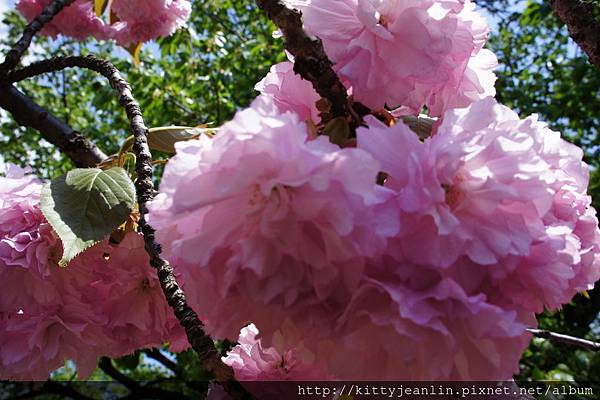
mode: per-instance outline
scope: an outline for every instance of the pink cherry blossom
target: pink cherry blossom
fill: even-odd
[[[83,40],[90,37],[100,40],[115,39],[121,46],[129,46],[137,43],[144,42],[171,35],[186,22],[191,13],[191,3],[187,0],[115,0],[111,2],[111,12],[119,20],[110,24],[95,14],[93,0],[78,0],[63,10],[46,25],[41,33],[55,38],[59,33],[77,40]],[[24,17],[31,20],[41,13],[45,6],[49,4],[51,0],[19,0],[16,7]]]
[[[43,305],[29,304],[23,305],[22,309],[7,313],[7,320],[0,334],[0,359],[2,379],[21,380],[45,380],[53,370],[62,366],[67,358],[76,361],[79,377],[87,377],[94,369],[102,350],[110,345],[102,328],[106,320],[105,316],[97,314],[92,306],[81,301],[81,294],[61,293],[62,303],[54,305],[47,304]]]
[[[536,320],[520,321],[516,312],[504,310],[487,302],[484,295],[468,296],[455,281],[442,277],[435,271],[405,264],[397,267],[408,270],[409,279],[400,279],[396,276],[379,276],[366,279],[357,291],[344,316],[341,320],[342,324],[336,334],[335,350],[328,357],[329,371],[342,379],[387,380],[508,380],[518,369],[520,356],[529,341],[524,322],[531,324]]]
[[[591,197],[586,194],[589,178],[588,166],[582,161],[583,153],[579,148],[561,139],[559,133],[549,129],[546,124],[539,121],[535,115],[520,122],[519,129],[530,133],[535,149],[547,163],[547,167],[553,178],[547,188],[551,196],[550,206],[547,212],[542,215],[543,233],[532,242],[530,253],[524,257],[510,257],[502,261],[503,268],[495,268],[487,272],[487,284],[495,286],[497,301],[504,301],[533,312],[542,312],[544,308],[554,310],[569,302],[576,293],[593,288],[593,283],[600,278],[600,234],[596,212],[591,206]],[[463,263],[460,268],[471,271],[477,268]],[[505,119],[514,123],[516,115],[507,114],[510,118]]]
[[[279,114],[263,97],[251,107],[238,113],[232,121],[224,125],[213,140],[203,136],[199,140],[177,144],[177,155],[170,160],[161,182],[160,193],[150,205],[149,221],[157,230],[157,238],[179,274],[183,276],[187,293],[197,293],[205,299],[191,304],[208,320],[216,337],[236,338],[238,330],[249,321],[255,322],[266,335],[270,335],[258,319],[274,320],[276,313],[267,312],[270,306],[308,317],[313,314],[307,311],[314,305],[331,309],[344,305],[362,274],[365,256],[375,255],[385,243],[384,235],[394,234],[394,221],[390,226],[378,223],[386,219],[375,214],[375,208],[390,192],[374,184],[379,166],[366,152],[356,149],[341,149],[322,137],[307,142],[306,126],[292,113]],[[233,309],[248,310],[249,312],[229,314]],[[194,285],[212,286],[207,292]]]
[[[359,147],[368,150],[381,162],[383,170],[389,174],[385,186],[396,191],[396,204],[401,211],[399,236],[390,242],[389,254],[401,264],[407,260],[412,263],[452,269],[448,273],[470,294],[484,293],[490,302],[504,307],[540,313],[545,308],[555,309],[566,303],[578,292],[588,289],[600,276],[600,263],[598,259],[600,239],[595,213],[586,194],[588,179],[588,168],[582,161],[582,151],[562,139],[534,116],[522,120],[512,111],[489,98],[475,103],[468,108],[447,112],[435,135],[423,143],[402,123],[388,129],[373,119],[369,129],[361,129],[358,134]],[[425,243],[429,251],[422,252]]]
[[[132,232],[117,246],[103,242],[86,251],[66,268],[55,266],[50,275],[43,278],[30,274],[28,270],[20,269],[22,284],[20,290],[25,291],[43,288],[54,295],[42,297],[27,293],[32,300],[15,305],[7,303],[5,294],[0,295],[0,314],[4,315],[3,330],[0,334],[0,370],[2,378],[21,380],[45,380],[51,371],[63,365],[66,359],[75,360],[79,377],[84,378],[92,372],[100,356],[121,357],[141,348],[158,347],[167,342],[175,343],[174,349],[185,350],[185,335],[165,300],[153,270],[149,265],[141,237]]]
[[[0,266],[3,266],[2,270],[19,269],[29,269],[31,274],[39,276],[47,276],[49,272],[49,264],[56,250],[57,240],[51,228],[44,218],[39,208],[39,201],[42,187],[42,183],[35,176],[26,174],[27,171],[11,165],[5,177],[0,177]]]
[[[326,51],[339,75],[352,88],[354,99],[373,109],[387,107],[406,106],[417,115],[423,106],[427,106],[431,115],[438,116],[448,109],[467,106],[473,101],[496,93],[493,87],[495,79],[491,71],[498,62],[491,52],[482,50],[489,30],[486,22],[474,9],[474,5],[468,0],[435,1],[431,0],[287,0],[288,5],[302,10],[305,28],[311,33],[321,38]]]
[[[310,82],[304,80],[294,72],[292,62],[287,61],[273,65],[265,78],[255,85],[255,89],[261,92],[263,96],[268,96],[272,98],[274,103],[281,113],[292,111],[298,114],[299,118],[303,121],[310,120],[316,124],[320,122],[319,112],[316,107],[316,103],[320,98]]]
[[[143,237],[134,233],[129,233],[118,245],[105,247],[101,260],[94,260],[97,266],[93,278],[86,286],[95,291],[98,297],[89,300],[99,307],[99,314],[107,315],[106,332],[112,344],[105,354],[115,357],[123,356],[143,347],[159,347],[164,343],[181,339],[185,334],[166,301],[155,271],[149,264],[149,258],[144,248]],[[73,268],[86,267],[82,264],[77,263]],[[77,290],[83,291],[85,287],[78,287]]]
[[[166,37],[172,34],[186,22],[191,13],[191,3],[187,0],[113,0],[111,10],[119,18],[119,22],[114,24],[115,33],[114,37],[120,45],[127,46],[141,42],[146,42],[161,37]]]
[[[241,330],[237,345],[222,360],[234,369],[236,378],[241,381],[282,381],[291,380],[295,381],[306,380],[324,380],[325,375],[320,367],[315,364],[315,355],[301,347],[301,343],[296,342],[287,348],[265,347],[261,344],[261,339],[257,339],[258,330],[254,324],[250,324]],[[280,347],[284,345],[281,331],[276,331]]]
[[[166,302],[154,271],[150,265],[141,236],[131,232],[117,245],[109,244],[107,239],[87,250],[71,262],[67,268],[61,268],[56,264],[62,250],[60,243],[39,209],[41,183],[37,178],[14,166],[10,166],[7,175],[0,178],[0,277],[3,286],[0,299],[0,379],[27,380],[45,380],[51,371],[62,366],[66,359],[74,360],[80,377],[84,378],[92,372],[100,356],[120,357],[129,354],[139,348],[159,346],[166,342],[173,343],[175,349],[182,350],[186,348],[184,333]]]
[[[43,28],[42,33],[55,38],[59,33],[73,38],[77,40],[83,40],[89,37],[93,37],[99,40],[108,39],[112,33],[111,29],[101,18],[96,15],[94,10],[93,1],[85,0],[78,0],[63,10],[48,23]],[[17,9],[29,22],[40,14],[44,8],[52,1],[49,0],[19,0],[17,4]]]
[[[542,218],[549,210],[554,196],[549,186],[555,178],[529,131],[513,112],[489,99],[475,103],[470,108],[448,112],[435,136],[421,144],[414,133],[401,123],[389,129],[373,120],[371,129],[359,130],[359,147],[367,149],[381,161],[384,169],[391,176],[385,186],[397,190],[399,206],[404,212],[402,218],[403,226],[399,245],[409,260],[447,267],[463,254],[475,262],[490,265],[509,255],[527,256],[534,239],[540,236],[544,229]],[[414,150],[408,147],[401,148],[394,142],[408,141]],[[424,242],[431,248],[425,255],[421,250]]]

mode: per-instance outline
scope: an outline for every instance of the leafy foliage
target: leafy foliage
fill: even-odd
[[[275,28],[252,2],[212,1],[194,2],[192,16],[185,27],[172,36],[145,46],[142,51],[140,67],[134,67],[130,54],[109,42],[95,42],[79,43],[61,37],[56,41],[39,36],[34,39],[33,54],[26,59],[46,58],[52,55],[94,54],[112,60],[131,84],[143,110],[147,126],[164,126],[171,125],[194,126],[207,123],[217,126],[231,118],[237,109],[247,106],[256,95],[253,87],[268,71],[271,65],[285,58],[281,41],[271,38]],[[124,113],[107,82],[90,71],[74,69],[49,74],[19,83],[18,87],[41,105],[92,140],[108,155],[118,152],[120,142],[129,136],[129,126]],[[39,132],[18,126],[10,116],[0,119],[0,152],[6,161],[31,166],[38,176],[47,178],[60,175],[74,166],[51,145],[39,139]],[[10,44],[14,42],[24,27],[24,20],[15,12],[6,13],[5,21],[9,28],[8,34],[0,40],[0,51],[5,52]]]

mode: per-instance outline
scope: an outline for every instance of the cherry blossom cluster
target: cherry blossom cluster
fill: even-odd
[[[387,106],[393,108],[402,106],[406,113],[417,113],[426,106],[431,116],[439,116],[447,109],[467,106],[476,99],[495,95],[494,83],[496,78],[493,70],[497,64],[497,59],[491,51],[483,48],[490,28],[484,18],[474,10],[474,4],[468,0],[285,0],[289,5],[302,11],[306,31],[319,37],[340,78],[351,88],[355,100],[374,110]]]
[[[240,380],[315,380],[315,370],[322,379],[405,380],[509,380],[518,370],[519,357],[531,338],[525,329],[536,327],[535,313],[559,308],[600,278],[600,231],[587,189],[589,174],[582,152],[534,116],[523,119],[493,99],[495,56],[483,47],[489,29],[468,0],[420,1],[375,0],[287,1],[302,10],[306,30],[322,39],[326,51],[353,99],[377,111],[385,106],[397,117],[424,111],[438,119],[429,138],[423,140],[399,119],[382,121],[368,115],[356,132],[356,146],[339,147],[313,132],[323,116],[316,104],[320,95],[293,71],[293,61],[277,64],[256,87],[262,95],[221,128],[215,138],[176,144],[177,154],[168,162],[157,198],[150,204],[149,218],[193,305],[215,338],[237,339],[239,344],[224,358]]]
[[[76,0],[74,3],[64,9],[49,23],[45,25],[42,33],[55,38],[59,33],[80,41],[92,37],[98,40],[115,40],[118,44],[127,47],[170,35],[183,25],[189,17],[191,12],[191,5],[189,0],[113,0],[110,4],[111,23],[106,22],[94,12],[94,0]],[[24,17],[32,21],[52,0],[19,0],[16,7]]]
[[[141,348],[159,346],[169,341],[174,350],[184,350],[187,346],[185,335],[164,298],[155,272],[149,265],[142,238],[136,233],[128,233],[119,244],[111,244],[107,240],[86,251],[66,268],[60,268],[57,263],[62,251],[60,242],[39,209],[41,182],[36,178],[13,166],[5,177],[0,178],[0,279],[2,286],[0,293],[0,379],[23,380],[46,380],[52,371],[62,366],[66,359],[74,360],[80,377],[84,378],[94,370],[100,356],[121,357]]]

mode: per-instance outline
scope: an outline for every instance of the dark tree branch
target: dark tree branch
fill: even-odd
[[[11,113],[17,123],[24,126],[28,126],[37,130],[41,133],[42,137],[59,148],[65,154],[70,158],[77,167],[92,167],[99,163],[107,157],[98,147],[79,133],[34,102],[34,101],[25,95],[12,85],[0,85],[0,107]]]
[[[91,142],[60,120],[37,104],[14,87],[0,82],[0,106],[10,112],[19,124],[31,127],[39,131],[45,139],[56,146],[72,160],[77,167],[92,167],[104,160],[107,156]],[[16,67],[30,45],[33,38],[42,28],[48,22],[64,8],[75,0],[55,0],[49,3],[40,14],[27,25],[21,37],[8,53],[0,66],[0,81],[4,81],[3,77]]]
[[[593,4],[579,0],[550,0],[550,4],[556,15],[566,24],[571,37],[585,52],[588,56],[591,63],[600,71],[600,22],[595,16],[595,7]]]
[[[116,368],[112,364],[111,360],[105,357],[102,357],[99,363],[100,369],[107,375],[127,388],[131,393],[131,395],[124,398],[149,399],[182,399],[184,400],[189,398],[180,393],[177,393],[160,388],[150,387],[142,385],[135,380],[123,374]]]
[[[600,343],[587,340],[553,332],[545,330],[535,329],[527,329],[528,332],[532,334],[536,337],[548,340],[559,342],[570,345],[579,347],[588,350],[596,352],[600,350]]]
[[[182,368],[178,364],[167,357],[157,348],[149,349],[143,351],[147,356],[160,363],[174,373],[177,379],[185,381],[184,372]],[[188,387],[200,393],[205,397],[208,390],[208,382],[202,382],[190,381],[185,383]]]
[[[36,389],[34,384],[29,385],[30,389],[25,393],[10,397],[7,397],[6,400],[21,400],[39,397],[40,396],[48,397],[48,395],[59,395],[60,398],[78,400],[94,400],[93,398],[79,392],[70,386],[72,382],[60,382],[48,380],[40,387]]]
[[[331,105],[331,114],[335,117],[343,117],[350,118],[352,114],[348,102],[346,89],[339,79],[332,67],[332,62],[328,59],[320,39],[308,36],[303,29],[302,17],[300,11],[288,9],[280,0],[256,0],[257,4],[279,28],[285,37],[284,46],[295,58],[294,71],[304,79],[310,81],[319,95],[329,101]]]
[[[5,74],[16,67],[30,45],[33,38],[41,29],[48,22],[64,8],[74,2],[76,0],[54,0],[48,4],[40,14],[27,25],[20,39],[7,54],[5,60],[0,66],[0,76]]]
[[[71,67],[78,67],[95,71],[108,79],[112,87],[116,92],[130,122],[134,140],[133,148],[137,158],[136,163],[137,178],[135,183],[140,213],[140,226],[144,236],[145,247],[150,259],[150,263],[156,270],[164,294],[175,315],[185,330],[189,341],[207,370],[214,374],[216,379],[230,395],[237,399],[251,399],[251,395],[234,379],[233,370],[222,362],[212,340],[204,331],[204,326],[192,308],[188,305],[183,292],[176,281],[172,268],[167,261],[161,258],[161,249],[154,239],[155,230],[146,222],[147,204],[155,196],[152,177],[152,158],[147,141],[148,130],[144,123],[140,107],[132,94],[130,85],[121,75],[117,68],[109,62],[92,56],[72,56],[70,57],[59,57],[35,63],[22,69],[11,72],[7,79],[12,82],[48,72],[56,71]]]
[[[181,376],[182,370],[178,364],[167,357],[157,348],[150,349],[144,350],[144,353],[149,357],[157,361],[170,370],[177,376]]]

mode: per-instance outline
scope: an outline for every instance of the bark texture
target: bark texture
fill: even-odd
[[[11,113],[16,122],[21,125],[30,127],[38,130],[43,138],[54,145],[70,158],[77,167],[93,167],[99,163],[107,157],[97,146],[71,127],[37,104],[35,102],[12,85],[0,86],[0,107]]]
[[[600,71],[600,22],[594,15],[595,5],[578,0],[550,0],[550,4],[555,13],[566,25],[571,37],[588,56],[591,63]]]
[[[310,81],[319,95],[329,101],[331,106],[331,113],[333,117],[348,117],[352,115],[348,101],[346,89],[339,79],[332,67],[332,63],[327,57],[320,39],[308,36],[303,29],[302,17],[299,11],[287,8],[280,0],[256,0],[257,4],[277,26],[285,37],[284,46],[295,58],[294,71],[304,79]]]

